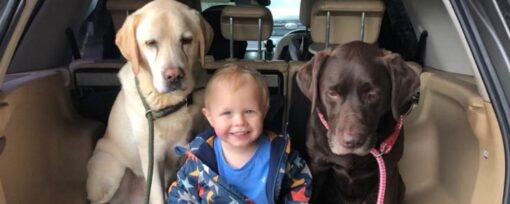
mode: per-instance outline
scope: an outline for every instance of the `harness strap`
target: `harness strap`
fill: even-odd
[[[139,80],[135,77],[136,88],[146,112],[145,115],[147,119],[149,132],[148,149],[148,168],[146,180],[146,190],[144,196],[144,203],[149,204],[153,173],[154,169],[154,120],[164,117],[177,111],[185,105],[188,106],[193,103],[192,98],[192,94],[197,90],[203,89],[203,87],[194,90],[183,100],[176,104],[168,106],[162,109],[158,110],[152,110],[148,104],[143,96],[139,86]]]
[[[194,90],[189,94],[183,100],[176,104],[168,106],[164,108],[157,110],[152,110],[143,96],[139,86],[139,82],[137,78],[135,76],[136,87],[139,95],[141,99],[146,112],[146,118],[152,117],[150,118],[154,119],[152,120],[164,117],[177,111],[182,107],[192,105],[193,102],[192,97],[193,92],[204,88],[202,87]]]

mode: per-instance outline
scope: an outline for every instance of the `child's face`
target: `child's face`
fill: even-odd
[[[222,145],[228,145],[232,148],[244,148],[256,145],[257,140],[262,131],[265,112],[262,108],[261,101],[261,92],[256,84],[255,80],[251,79],[251,81],[234,90],[227,85],[220,83],[215,84],[213,88],[214,92],[208,100],[207,107],[203,109],[203,112],[218,136],[222,141]]]

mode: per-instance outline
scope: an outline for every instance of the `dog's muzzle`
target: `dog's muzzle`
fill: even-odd
[[[186,88],[184,81],[185,83],[185,72],[180,68],[167,68],[162,72],[163,82],[164,86],[162,92],[171,92],[181,90],[185,90]]]

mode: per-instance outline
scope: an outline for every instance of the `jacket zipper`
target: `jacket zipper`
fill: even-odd
[[[218,180],[218,182],[215,182],[219,188],[220,188],[229,193],[229,195],[230,195],[234,196],[232,197],[243,203],[247,203],[246,202],[243,196],[242,196],[237,192],[232,190],[227,186],[223,185],[223,181],[222,183],[221,180]],[[213,180],[213,176],[212,176],[208,174],[205,174],[203,175],[209,177],[208,180]],[[199,166],[201,166],[201,171],[205,172],[202,165],[204,165],[203,163]],[[219,189],[218,192],[221,192]],[[209,170],[213,172],[215,171]]]

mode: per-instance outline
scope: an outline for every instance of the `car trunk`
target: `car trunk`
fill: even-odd
[[[406,6],[414,21],[416,27],[427,28],[431,34],[427,47],[428,60],[420,75],[421,83],[421,93],[419,103],[405,119],[404,127],[405,137],[404,155],[399,165],[406,188],[405,203],[436,203],[455,204],[502,203],[505,189],[505,155],[501,132],[495,112],[490,101],[479,93],[485,88],[473,73],[466,73],[458,70],[473,70],[464,59],[450,58],[449,53],[466,53],[467,46],[450,46],[450,42],[459,38],[457,33],[444,35],[443,28],[455,29],[453,25],[440,24],[449,16],[438,18],[436,13],[423,14],[436,9],[437,2],[409,0]],[[104,122],[84,117],[88,115],[104,117],[104,112],[99,113],[79,114],[77,110],[84,110],[74,106],[70,94],[73,87],[69,81],[70,71],[67,67],[62,69],[57,68],[44,71],[34,71],[30,69],[33,64],[43,67],[52,67],[40,65],[47,58],[39,56],[37,63],[27,59],[40,52],[51,53],[68,48],[65,46],[56,48],[49,45],[34,46],[27,44],[17,58],[21,63],[13,64],[23,68],[21,73],[7,75],[0,89],[0,203],[87,203],[85,185],[87,176],[86,164],[92,154],[95,142],[102,136],[105,129]],[[102,96],[115,97],[109,91],[108,94],[88,96],[110,103],[114,98],[106,99]],[[289,62],[289,72],[291,73],[305,62]],[[39,23],[39,29],[52,30]],[[39,35],[27,32],[25,38]],[[51,47],[51,51],[37,48]],[[418,2],[428,5],[428,10]],[[46,38],[56,38],[51,33]],[[2,61],[1,66],[11,65]],[[93,101],[87,101],[88,109]],[[96,104],[102,107],[110,104]],[[444,49],[445,46],[454,50]]]

